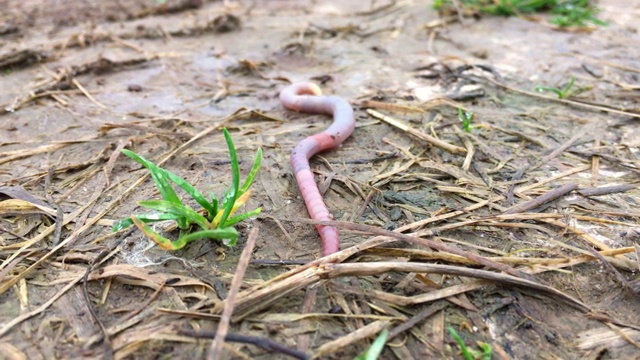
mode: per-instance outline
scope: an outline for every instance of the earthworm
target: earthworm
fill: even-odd
[[[309,165],[309,159],[317,153],[337,147],[352,134],[355,127],[355,120],[353,110],[348,102],[337,96],[323,96],[319,87],[312,83],[297,83],[287,87],[280,92],[280,100],[285,108],[298,112],[333,115],[333,123],[324,131],[306,138],[299,142],[292,151],[290,159],[292,168],[309,214],[313,220],[322,221],[328,221],[333,220],[322,198]],[[331,226],[315,225],[322,241],[323,255],[325,256],[339,251],[339,236],[336,228]]]

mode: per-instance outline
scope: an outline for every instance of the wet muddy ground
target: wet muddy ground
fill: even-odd
[[[0,236],[0,355],[11,359],[92,358],[202,358],[212,342],[195,337],[215,331],[249,230],[257,228],[256,245],[235,306],[230,334],[252,337],[248,344],[227,339],[223,352],[230,358],[282,358],[278,349],[260,347],[258,339],[268,339],[307,356],[348,359],[366,350],[384,328],[393,334],[380,358],[462,358],[448,327],[454,328],[471,349],[485,341],[498,359],[616,359],[640,357],[639,277],[640,205],[640,49],[640,1],[607,0],[598,2],[608,26],[579,31],[564,31],[547,24],[545,14],[522,18],[468,17],[436,13],[430,1],[166,1],[5,1],[0,2]],[[263,208],[261,216],[237,225],[241,235],[236,248],[203,239],[175,252],[162,251],[138,231],[110,232],[113,222],[144,210],[136,202],[160,196],[139,165],[118,153],[125,146],[179,174],[204,192],[222,195],[232,179],[222,128],[227,127],[236,143],[242,174],[248,173],[256,149],[264,149],[263,166],[246,209]],[[326,94],[341,96],[354,105],[358,128],[340,148],[315,157],[311,164],[333,217],[339,220],[343,252],[336,264],[323,260],[305,269],[298,264],[321,258],[319,238],[308,217],[288,163],[289,151],[298,141],[327,127],[327,116],[292,113],[283,109],[276,96],[285,85],[297,81],[316,81]],[[583,93],[565,99],[535,91],[536,86],[564,87],[572,76]],[[469,132],[462,128],[457,109],[475,113]],[[604,187],[613,188],[604,195],[590,192]],[[436,145],[434,137],[451,146]]]

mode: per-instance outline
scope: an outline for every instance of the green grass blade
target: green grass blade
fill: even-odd
[[[233,217],[228,219],[226,225],[228,226],[232,226],[239,222],[251,217],[253,217],[259,215],[262,209],[258,208],[253,210]]]
[[[247,177],[240,190],[239,196],[246,192],[249,189],[256,177],[260,167],[262,158],[262,150],[263,149],[259,148],[256,153],[256,154],[253,165],[248,176]]]
[[[212,200],[211,205],[212,203],[213,213],[213,218],[218,212],[218,200],[214,193],[211,193],[210,195]]]
[[[195,223],[204,229],[210,229],[211,225],[206,218],[189,207],[181,204],[177,204],[163,200],[146,200],[139,202],[139,205],[154,210],[166,213],[169,213],[180,216],[188,225],[189,221]]]
[[[372,344],[369,349],[365,352],[356,357],[354,360],[377,360],[382,352],[384,348],[389,332],[387,329],[384,329]]]
[[[492,349],[491,345],[488,344],[483,342],[481,342],[477,345],[482,349],[482,353],[481,358],[483,360],[491,360],[492,358]]]
[[[573,76],[571,76],[568,84],[565,88],[563,92],[566,93],[573,87],[575,81],[575,77]]]
[[[164,170],[145,158],[127,149],[121,149],[122,153],[129,157],[143,166],[148,169],[156,186],[165,200],[177,204],[183,204],[169,182]],[[178,220],[179,227],[185,227],[188,225],[182,220]]]
[[[237,155],[232,139],[226,127],[223,132],[228,148],[232,171],[232,185],[229,193],[225,197],[222,205],[223,209],[223,214],[219,223],[219,227],[226,227],[226,221],[231,212],[232,209],[238,196],[239,188],[240,176]]]
[[[462,108],[458,108],[458,112],[459,120],[462,122],[463,130],[468,133],[471,132],[471,128],[472,128],[471,124],[473,117],[473,112],[470,111],[466,112],[463,111]]]
[[[215,216],[215,210],[211,203],[206,199],[202,193],[185,180],[176,174],[165,169],[163,169],[169,179],[181,188],[188,194],[205,209],[208,213],[210,218],[214,218],[212,217]]]
[[[182,237],[174,242],[174,245],[182,247],[188,243],[195,240],[206,238],[220,240],[229,240],[227,245],[231,246],[235,245],[238,235],[237,231],[232,226],[227,228],[221,228],[209,230],[200,231],[189,234]]]
[[[451,335],[458,344],[462,353],[464,359],[467,360],[474,360],[474,357],[471,352],[466,345],[464,341],[459,335],[452,327],[447,328]]]
[[[169,213],[151,213],[149,214],[136,215],[136,218],[140,220],[145,223],[155,222],[159,221],[176,220],[181,217],[177,215]],[[119,221],[115,223],[112,227],[112,231],[118,231],[133,225],[133,221],[130,217]]]
[[[149,170],[151,175],[163,198],[167,201],[177,203],[181,202],[179,198],[170,184],[167,180],[167,176],[165,175],[164,170],[145,158],[131,151],[126,149],[121,149],[122,153],[129,157],[143,166]]]
[[[134,223],[143,234],[147,237],[153,241],[160,247],[165,250],[177,250],[181,247],[176,247],[171,240],[164,237],[157,233],[147,225],[143,222],[138,219],[134,216],[131,217]]]
[[[112,225],[112,232],[116,232],[129,227],[133,225],[133,220],[132,222],[131,218],[126,218],[117,222]]]
[[[550,91],[554,93],[560,98],[562,95],[562,94],[561,90],[558,89],[553,87],[539,86],[538,85],[535,89],[536,92],[541,92]]]

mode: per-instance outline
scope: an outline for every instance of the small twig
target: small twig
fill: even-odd
[[[506,210],[503,214],[513,214],[527,211],[533,209],[556,199],[576,189],[579,186],[575,183],[569,183],[554,189],[544,194],[533,199],[520,204],[514,206]]]
[[[371,100],[365,100],[360,103],[360,107],[369,108],[375,108],[400,113],[424,113],[425,111],[418,107],[397,104],[393,103],[389,103]]]
[[[238,263],[229,291],[218,327],[215,338],[207,355],[207,359],[211,360],[220,359],[222,351],[222,346],[227,336],[229,325],[241,284],[252,256],[253,250],[258,237],[259,227],[258,222],[254,221],[253,226],[246,243]]]
[[[640,167],[631,160],[626,159],[611,155],[598,152],[590,151],[580,151],[571,149],[567,152],[580,156],[589,158],[596,157],[624,167],[640,175]],[[591,165],[588,166],[591,167]]]
[[[398,158],[398,154],[395,152],[390,152],[388,153],[377,157],[371,158],[361,158],[351,159],[329,160],[328,163],[331,164],[370,164],[386,160]]]
[[[113,359],[113,349],[108,330],[100,320],[95,311],[87,290],[88,278],[94,267],[103,263],[113,256],[119,250],[118,248],[122,241],[130,235],[135,229],[129,229],[120,236],[119,239],[110,246],[101,251],[89,264],[82,278],[83,296],[92,318],[98,325],[101,331],[103,342],[105,346],[105,350],[104,359]]]
[[[318,348],[314,354],[313,359],[322,358],[327,358],[329,354],[334,353],[341,349],[343,349],[356,342],[364,339],[373,337],[378,334],[389,325],[390,321],[386,320],[379,320],[370,323],[348,334],[326,343],[325,343]]]
[[[521,271],[506,265],[498,263],[476,254],[472,253],[431,240],[387,230],[378,227],[361,224],[339,221],[316,221],[304,219],[291,219],[290,221],[320,225],[332,226],[344,229],[363,232],[371,234],[391,237],[398,240],[430,248],[439,251],[446,252],[464,257],[478,264],[507,273],[513,276],[522,278],[534,282],[539,281],[534,277]],[[422,236],[429,237],[434,236],[433,232],[426,230]]]
[[[608,323],[605,323],[612,331],[618,335],[618,336],[637,348],[640,349],[640,344],[634,340],[631,336],[628,335],[617,326],[612,323],[606,322]]]
[[[304,265],[312,260],[294,260],[282,259],[278,260],[264,259],[255,259],[250,262],[252,265],[267,266],[285,266],[300,265]]]
[[[317,298],[318,286],[311,286],[307,287],[305,295],[302,306],[301,312],[304,314],[312,313],[314,309],[316,302]],[[309,349],[310,338],[309,333],[301,333],[297,338],[297,343],[296,345],[298,350],[306,353]],[[307,319],[303,320],[302,327],[306,326],[311,327],[313,326],[312,322]]]
[[[232,334],[226,334],[224,340],[230,342],[234,342],[250,344],[254,345],[269,351],[281,353],[297,359],[305,360],[310,358],[308,354],[297,351],[297,350],[288,348],[283,345],[268,339],[257,337]],[[182,329],[177,331],[179,335],[188,336],[197,338],[212,339],[216,339],[216,332],[196,331],[186,329]]]
[[[133,311],[127,315],[127,317],[125,321],[130,319],[134,317],[140,313],[144,310],[147,309],[153,300],[156,299],[159,294],[165,287],[167,283],[168,282],[164,281],[158,287],[151,296],[151,297],[138,307],[138,309]]]
[[[585,247],[588,251],[588,252],[598,259],[603,265],[606,269],[613,273],[616,279],[626,290],[631,290],[629,291],[637,296],[639,295],[634,292],[629,283],[623,275],[613,266],[612,266],[610,262],[605,259],[603,255],[589,246]]]
[[[92,270],[94,265],[98,263],[108,255],[110,254],[110,249],[106,248],[100,253],[96,257],[88,266],[83,276],[82,281],[83,295],[86,305],[89,310],[90,314],[93,319],[97,324],[102,332],[103,338],[103,343],[105,347],[105,351],[104,355],[103,355],[105,359],[113,359],[113,349],[108,331],[96,313],[88,292],[87,285],[88,281],[88,277]]]
[[[136,45],[129,41],[123,39],[115,35],[111,35],[110,38],[113,42],[122,45],[135,51],[139,53],[143,54],[146,52],[142,48]]]
[[[107,331],[112,337],[120,333],[129,328],[134,326],[139,323],[143,320],[152,316],[157,309],[153,307],[150,307],[143,310],[143,312],[135,316],[122,321],[117,321],[114,325],[107,329]],[[84,349],[88,349],[96,343],[102,340],[102,333],[98,333],[88,339],[84,345]]]
[[[356,213],[355,217],[353,218],[354,220],[358,219],[363,215],[367,208],[370,204],[373,197],[376,193],[376,190],[371,190],[367,196],[365,198],[363,203],[359,208],[359,209]]]
[[[569,55],[582,59],[581,60],[587,61],[593,63],[604,65],[614,68],[630,72],[640,73],[640,68],[636,68],[623,65],[610,61],[594,58],[577,53],[573,53]]]
[[[454,127],[456,133],[465,146],[467,153],[463,162],[462,169],[466,172],[468,171],[471,165],[473,158],[475,154],[475,149],[468,136],[466,136],[458,126]]]
[[[105,176],[106,187],[110,187],[110,176],[113,169],[120,154],[122,149],[130,142],[120,140],[116,148],[110,156],[106,164],[103,168]]]
[[[287,239],[288,243],[292,247],[295,241],[291,236],[288,231],[287,231],[279,220],[271,216],[265,216],[263,217],[271,220],[275,222],[278,227],[282,232]],[[252,260],[252,263],[254,263],[255,260]]]
[[[639,185],[625,184],[613,186],[605,187],[595,187],[583,189],[577,191],[580,195],[588,197],[591,196],[598,196],[624,192],[635,189]]]
[[[96,100],[75,78],[74,77],[71,81],[88,99],[98,106],[104,109],[108,109],[107,107]]]
[[[620,326],[640,331],[640,326],[636,324],[625,323],[610,317],[606,314],[593,312],[589,312],[591,313],[586,314],[586,317],[592,319],[603,322],[615,324],[619,326]]]
[[[338,278],[348,276],[365,276],[382,274],[390,272],[431,273],[471,277],[530,289],[545,293],[558,299],[584,312],[589,312],[588,306],[566,294],[550,286],[545,285],[538,282],[506,274],[498,273],[486,270],[475,269],[466,267],[425,263],[420,263],[393,261],[388,262],[325,264],[319,267],[323,272],[317,275],[323,278]]]
[[[424,310],[414,316],[407,321],[393,328],[389,331],[388,340],[390,340],[400,334],[411,328],[436,313],[444,309],[448,306],[448,302],[444,301],[439,301],[432,304]]]
[[[53,175],[55,171],[53,167],[50,167],[47,172],[47,174],[45,177],[45,190],[46,198],[49,204],[52,208],[57,210],[56,211],[55,225],[52,245],[53,247],[57,246],[60,240],[64,217],[63,209],[57,204],[55,202],[51,194],[51,182]]]
[[[577,132],[568,140],[556,149],[542,158],[541,161],[534,167],[538,167],[542,165],[547,163],[561,154],[570,147],[590,130],[593,128],[593,123],[588,123],[584,126]]]
[[[13,270],[15,266],[24,260],[24,259],[29,257],[39,251],[39,249],[32,249],[31,251],[14,259],[9,263],[8,263],[4,269],[0,269],[0,283],[4,278],[7,274],[8,274]]]
[[[52,91],[46,91],[36,94],[32,92],[27,96],[21,96],[14,99],[11,105],[5,107],[5,111],[8,113],[19,110],[23,106],[28,103],[34,100],[50,96],[56,98],[60,98],[56,95],[68,94],[67,95],[82,93],[78,90],[54,90]],[[4,113],[0,112],[0,114],[1,115]]]
[[[591,167],[592,182],[591,180],[592,186],[597,186],[600,175],[600,156],[595,154],[591,157],[592,169]],[[601,145],[602,136],[602,132],[595,132],[594,138],[593,149],[599,149],[600,149]],[[596,152],[601,152],[598,150],[596,150]]]
[[[467,153],[465,149],[448,143],[424,133],[420,131],[410,127],[390,117],[371,109],[367,109],[366,112],[370,115],[375,118],[383,121],[397,128],[410,134],[431,144],[448,152],[455,154],[462,155]]]

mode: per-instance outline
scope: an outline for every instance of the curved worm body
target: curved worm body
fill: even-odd
[[[355,120],[353,110],[348,102],[338,96],[321,96],[321,89],[313,83],[299,83],[288,86],[280,92],[280,100],[285,108],[298,112],[333,115],[334,120],[331,126],[324,131],[304,139],[296,145],[291,154],[291,165],[309,214],[313,220],[322,221],[328,221],[332,219],[315,182],[308,160],[314,155],[320,152],[337,147],[352,134],[355,127]],[[322,240],[323,254],[325,256],[339,251],[339,236],[336,228],[328,226],[315,225]]]

